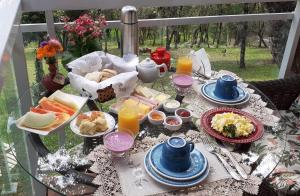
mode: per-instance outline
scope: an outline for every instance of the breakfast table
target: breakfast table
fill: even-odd
[[[26,134],[35,152],[29,152],[38,154],[38,159],[32,160],[34,169],[28,165],[26,156],[15,156],[19,164],[27,174],[50,190],[62,195],[174,195],[181,195],[185,194],[198,195],[242,195],[243,193],[256,194],[270,186],[268,178],[279,162],[285,147],[285,133],[281,129],[279,121],[281,115],[272,102],[260,91],[249,83],[244,81],[233,73],[223,70],[216,72],[212,78],[194,78],[194,84],[188,91],[182,92],[171,85],[170,73],[153,83],[145,86],[170,95],[181,102],[181,106],[190,110],[193,116],[192,120],[186,123],[177,131],[170,131],[161,125],[153,125],[146,120],[142,123],[134,144],[130,151],[121,156],[114,156],[103,146],[103,136],[98,137],[84,138],[75,135],[70,131],[68,123],[53,134],[45,136],[41,136],[35,133],[29,133],[19,129],[14,122],[21,116],[12,112],[10,119],[10,132],[15,138],[19,138],[22,134]],[[206,99],[200,93],[201,86],[208,81],[214,81],[220,76],[226,74],[231,75],[237,79],[240,87],[247,89],[249,96],[247,103],[230,107],[249,113],[260,121],[264,127],[264,134],[259,140],[244,144],[232,144],[218,140],[211,136],[205,131],[201,122],[201,116],[210,110],[217,110],[223,107]],[[147,152],[154,146],[167,140],[172,136],[180,136],[195,144],[195,147],[205,155],[208,161],[207,178],[199,184],[186,188],[171,188],[153,180],[145,170],[143,162]],[[247,179],[241,178],[237,180],[233,179],[216,156],[207,150],[207,143],[217,148],[221,147],[229,150],[234,158],[246,173]],[[82,111],[99,110],[110,113],[117,120],[117,115],[110,112],[106,105],[98,103],[97,100],[88,100]],[[37,83],[30,91],[39,98],[33,100],[35,104],[43,96],[50,95]],[[223,152],[218,153],[227,161],[232,168],[233,164]],[[58,142],[56,146],[50,146],[45,138],[51,138],[50,140]],[[17,154],[19,149],[23,147],[16,144],[12,147]],[[66,85],[62,91],[74,92]],[[65,136],[70,135],[64,139],[59,140],[58,136]],[[18,101],[22,102],[22,95]],[[172,114],[165,112],[167,116]],[[164,111],[161,107],[159,110]]]

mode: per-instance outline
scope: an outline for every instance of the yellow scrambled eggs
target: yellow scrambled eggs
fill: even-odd
[[[224,127],[228,126],[229,125],[235,125],[236,128],[235,131],[234,137],[247,136],[251,134],[254,130],[254,126],[251,122],[250,120],[245,117],[231,112],[226,112],[228,113],[217,114],[212,118],[211,125],[213,129],[227,137],[231,136],[230,135],[227,131],[224,131]]]

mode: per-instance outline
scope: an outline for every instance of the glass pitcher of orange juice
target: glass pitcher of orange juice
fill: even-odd
[[[191,75],[192,73],[192,60],[191,58],[187,56],[182,56],[184,57],[179,57],[177,61],[176,69],[176,73],[178,74],[182,74]]]
[[[139,115],[138,111],[137,106],[128,104],[126,104],[122,106],[118,113],[118,129],[119,131],[130,132],[128,133],[132,135],[135,136],[139,133],[140,126],[139,123]]]

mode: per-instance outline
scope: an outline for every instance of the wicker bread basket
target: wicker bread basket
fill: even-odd
[[[112,85],[111,85],[107,87],[106,88],[97,90],[98,97],[98,101],[101,103],[108,101],[114,98],[115,98],[114,88],[113,90]]]

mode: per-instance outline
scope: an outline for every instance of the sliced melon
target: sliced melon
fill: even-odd
[[[43,129],[47,127],[56,121],[56,117],[55,113],[51,112],[43,114],[41,114],[33,112],[29,111],[31,112],[27,112],[21,122],[21,125],[31,128],[38,129]]]
[[[54,100],[62,104],[72,108],[76,110],[78,109],[78,107],[76,103],[70,98],[71,97],[61,91],[59,90],[58,90],[52,95],[53,99]]]

